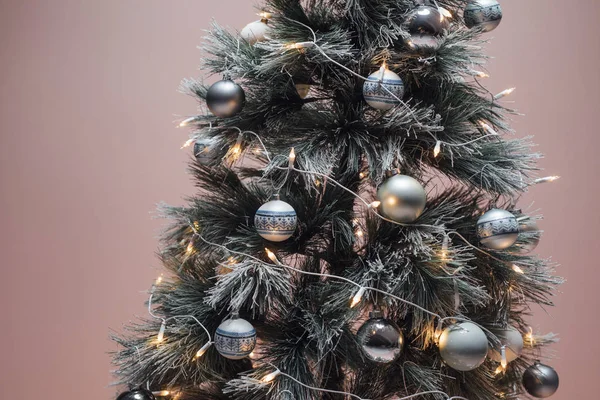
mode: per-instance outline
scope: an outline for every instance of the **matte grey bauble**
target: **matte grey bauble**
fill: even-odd
[[[552,396],[557,390],[559,386],[559,377],[556,371],[552,367],[542,364],[539,361],[526,369],[523,375],[523,385],[526,390],[531,396],[539,398],[546,398]]]
[[[392,220],[401,223],[413,223],[422,213],[426,204],[426,192],[422,185],[414,178],[404,175],[397,174],[387,179],[379,188],[377,194],[378,199],[381,203],[380,207],[383,215]]]
[[[372,107],[379,110],[389,110],[400,103],[404,95],[404,83],[400,77],[395,73],[391,71],[383,64],[380,70],[370,75],[363,85],[363,95],[367,103]]]
[[[249,322],[239,317],[238,313],[234,313],[231,318],[221,323],[216,332],[215,337],[215,348],[223,357],[234,360],[239,360],[245,358],[254,350],[256,343],[256,330]]]
[[[289,204],[283,201],[279,200],[279,196],[275,195],[273,199],[262,206],[256,212],[254,221],[257,232],[265,239],[274,242],[281,242],[290,238],[295,232],[297,225],[297,214],[293,207]]]
[[[415,9],[408,19],[408,31],[410,34],[409,45],[415,49],[435,49],[438,45],[438,40],[449,26],[448,20],[439,12],[437,8],[429,6],[421,5]]]
[[[245,26],[240,33],[240,36],[250,44],[253,45],[259,42],[264,41],[268,39],[267,35],[270,30],[270,28],[268,24],[268,20],[263,19],[261,20],[252,22]]]
[[[480,27],[487,32],[491,31],[498,27],[502,19],[503,15],[501,7],[497,0],[472,0],[467,5],[464,11],[464,15],[465,25],[469,28]]]
[[[439,339],[439,346],[440,354],[445,363],[455,370],[462,371],[469,371],[478,367],[485,361],[488,351],[488,340],[486,335],[483,330],[473,323],[469,322],[458,323],[445,329]]]
[[[511,213],[505,210],[497,209],[493,209],[488,211],[480,217],[477,223],[477,235],[482,245],[491,249],[498,250],[503,250],[508,248],[514,244],[517,240],[519,232],[519,226],[516,217]]]
[[[524,343],[522,335],[518,330],[513,327],[508,327],[507,329],[499,330],[494,330],[493,332],[502,344],[498,347],[490,348],[488,355],[490,358],[497,362],[502,362],[502,351],[501,346],[505,346],[506,361],[511,362],[517,359],[521,354],[524,347]]]
[[[215,116],[225,118],[233,117],[243,109],[245,102],[245,93],[241,86],[228,79],[224,79],[213,84],[209,89],[206,96],[207,105],[210,110]]]
[[[217,140],[213,138],[197,138],[194,144],[193,151],[197,162],[202,165],[209,165],[213,163],[217,157],[216,153],[217,147]]]
[[[404,338],[400,329],[391,321],[383,318],[381,312],[375,311],[370,313],[370,319],[365,322],[359,329],[357,333],[357,337],[364,354],[369,360],[380,363],[389,363],[399,358],[402,351]]]
[[[540,242],[542,233],[536,221],[529,218],[528,220],[519,224],[519,235],[517,241],[511,250],[515,253],[522,254],[526,254],[530,253],[536,249]]]

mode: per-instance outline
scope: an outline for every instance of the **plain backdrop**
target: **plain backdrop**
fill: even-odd
[[[201,76],[199,45],[212,17],[236,30],[257,17],[249,0],[86,0],[0,0],[0,232],[1,281],[0,300],[0,397],[13,400],[57,399],[113,400],[116,389],[107,386],[111,380],[108,351],[116,349],[108,339],[109,329],[120,330],[123,324],[144,312],[145,293],[158,273],[156,237],[163,223],[150,215],[159,200],[177,204],[194,191],[185,171],[189,153],[178,149],[188,134],[173,123],[177,116],[196,112],[195,100],[176,92],[181,78]],[[538,332],[559,332],[563,340],[552,349],[558,352],[553,364],[561,375],[561,388],[554,400],[595,399],[600,371],[600,350],[597,290],[600,278],[596,254],[599,246],[598,179],[599,112],[600,4],[597,0],[502,0],[505,16],[500,28],[489,35],[490,78],[485,82],[493,93],[515,85],[518,89],[510,99],[525,116],[513,121],[519,135],[533,135],[546,157],[541,163],[547,174],[562,175],[561,181],[533,188],[520,204],[543,210],[545,235],[538,252],[562,264],[558,272],[568,280],[552,309],[534,309],[532,325]]]

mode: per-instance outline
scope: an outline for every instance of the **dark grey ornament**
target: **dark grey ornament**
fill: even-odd
[[[137,389],[136,389],[126,392],[125,392],[118,396],[117,400],[155,400],[155,397],[152,392],[149,391],[141,388]]]
[[[366,102],[372,107],[379,110],[390,110],[400,102],[404,95],[404,84],[401,78],[395,73],[383,65],[380,70],[370,75],[363,85],[363,95]]]
[[[272,200],[266,203],[257,210],[254,221],[257,232],[265,239],[274,242],[281,242],[291,238],[297,227],[297,214],[293,207],[289,204],[280,200],[278,195],[275,195]]]
[[[194,155],[198,163],[202,165],[209,165],[213,163],[217,157],[216,153],[217,141],[213,138],[199,138],[195,141],[193,149]]]
[[[449,26],[448,20],[443,16],[437,8],[429,6],[421,5],[414,10],[408,19],[408,31],[411,36],[408,42],[409,46],[415,49],[436,49],[439,45],[438,40]]]
[[[357,333],[357,338],[365,356],[372,361],[380,363],[388,363],[398,359],[402,352],[404,339],[402,332],[392,321],[383,318],[380,311],[374,311],[370,313],[370,319],[365,322],[359,329]]]
[[[552,367],[542,364],[537,360],[535,364],[527,368],[523,375],[523,386],[530,395],[539,398],[546,398],[552,396],[557,390],[559,386],[559,377],[556,371]]]
[[[206,98],[207,105],[211,112],[218,117],[227,118],[232,117],[239,113],[243,109],[245,102],[245,93],[241,86],[228,79],[224,79],[213,84],[208,90]]]
[[[469,322],[458,323],[445,329],[439,339],[439,346],[440,354],[445,363],[455,370],[462,371],[470,371],[480,366],[485,360],[488,353],[488,342],[487,337],[483,330],[473,323]]]
[[[385,216],[399,223],[413,223],[422,213],[426,204],[426,193],[424,188],[418,181],[411,177],[404,175],[397,174],[387,179],[379,188],[377,194],[378,199],[381,203],[380,207]]]
[[[498,250],[505,250],[514,244],[517,240],[519,233],[519,226],[516,217],[511,213],[505,210],[497,209],[493,209],[486,212],[477,222],[477,235],[482,245],[491,249]]]
[[[472,0],[467,5],[464,11],[464,16],[465,24],[468,28],[481,27],[486,32],[491,31],[498,27],[502,19],[503,15],[501,7],[497,0]]]
[[[233,360],[239,360],[248,356],[254,349],[256,345],[256,330],[248,321],[241,319],[237,313],[233,313],[231,319],[224,321],[217,329],[215,336],[215,347],[220,354],[224,357]]]
[[[530,253],[536,249],[540,242],[542,233],[536,221],[531,219],[527,219],[527,220],[519,224],[519,234],[518,239],[514,246],[510,249],[512,253],[522,254],[526,254]]]

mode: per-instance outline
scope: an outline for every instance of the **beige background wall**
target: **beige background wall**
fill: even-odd
[[[101,400],[114,398],[114,389],[108,388],[110,363],[105,352],[114,348],[107,339],[110,326],[117,330],[134,315],[144,315],[144,292],[157,275],[156,234],[162,222],[150,219],[156,201],[176,203],[193,189],[184,171],[188,153],[178,150],[187,133],[174,128],[174,115],[194,113],[194,101],[176,92],[180,78],[198,75],[199,53],[196,48],[212,17],[236,29],[255,18],[252,4],[246,0],[105,0],[0,0],[0,249],[1,261],[0,290],[0,397],[13,400],[64,399]],[[562,174],[562,181],[535,188],[522,200],[547,214],[542,227],[547,231],[539,251],[564,265],[559,272],[568,279],[555,309],[535,312],[533,327],[562,334],[555,363],[563,383],[556,400],[595,399],[600,375],[600,347],[598,318],[600,271],[595,253],[599,247],[598,178],[599,112],[600,2],[593,0],[504,0],[505,19],[489,46],[491,79],[486,82],[494,93],[513,85],[519,89],[511,99],[526,116],[515,121],[519,134],[533,134],[547,158],[541,162],[549,174]]]

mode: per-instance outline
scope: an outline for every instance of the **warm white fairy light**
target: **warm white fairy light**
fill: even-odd
[[[560,176],[547,176],[549,177],[545,177],[537,179],[533,182],[536,184],[546,183],[553,182],[561,178]]]
[[[267,248],[265,248],[265,250],[269,259],[273,262],[278,265],[280,264],[280,262],[277,257],[272,251]]]
[[[498,133],[488,124],[484,121],[480,121],[479,124],[480,126],[490,134],[493,135],[497,135]]]
[[[515,264],[512,265],[512,270],[517,273],[522,274],[524,274],[525,273],[523,269],[517,265]]]
[[[441,151],[442,142],[438,140],[436,143],[433,154],[434,154],[434,158],[437,158]]]
[[[366,176],[367,175],[363,172],[361,172],[360,171],[359,176],[360,179],[364,179]]]
[[[294,167],[295,159],[296,161],[296,155],[295,150],[292,146],[288,159],[289,159],[289,167],[290,169]]]
[[[281,371],[277,369],[277,370],[274,371],[264,376],[261,380],[265,383],[269,383],[273,381],[280,375],[281,375]]]
[[[170,395],[171,395],[171,391],[167,390],[160,390],[162,391],[153,392],[153,395],[157,397],[166,397]]]
[[[350,308],[353,308],[361,302],[364,295],[367,289],[366,287],[361,287],[353,297],[350,306]]]
[[[510,95],[511,94],[517,89],[513,87],[514,88],[510,88],[503,91],[494,96],[494,100],[498,100]]]
[[[164,340],[165,333],[166,327],[166,320],[163,320],[160,327],[156,340],[159,344],[163,342]]]
[[[195,354],[194,359],[195,360],[201,358],[212,345],[213,344],[212,342],[208,342]]]
[[[446,18],[452,19],[453,17],[452,13],[450,11],[443,7],[438,7],[438,10],[442,16]],[[443,22],[443,17],[442,19]]]
[[[368,207],[372,209],[377,209],[381,204],[381,202],[379,201],[372,201],[374,202],[370,203]]]
[[[263,20],[267,20],[271,19],[272,15],[271,13],[264,11],[258,14]]]
[[[189,147],[196,141],[194,140],[196,139],[192,138],[190,139],[189,139],[182,145],[180,149],[188,148]]]
[[[186,255],[191,255],[194,251],[194,243],[192,239],[188,244],[186,248]]]
[[[506,354],[506,346],[502,346],[501,349],[501,367],[505,372],[508,365],[508,362]]]
[[[533,328],[529,327],[529,331],[525,336],[526,339],[532,347],[535,345],[535,339],[533,331]]]
[[[476,70],[469,70],[468,72],[469,74],[478,78],[487,78],[491,76],[485,72]]]
[[[179,127],[185,127],[194,122],[198,120],[198,117],[191,117],[186,119],[179,124]]]

